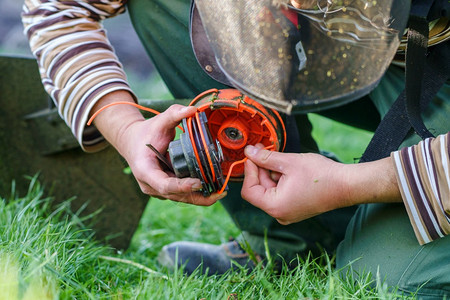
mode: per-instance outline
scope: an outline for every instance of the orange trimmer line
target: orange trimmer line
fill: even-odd
[[[98,115],[101,112],[107,108],[111,107],[112,106],[120,104],[124,104],[131,105],[138,108],[142,110],[148,111],[156,115],[160,114],[161,113],[153,109],[146,107],[143,106],[133,102],[122,101],[118,101],[118,102],[111,103],[102,107],[93,114],[90,118],[87,123],[88,126],[90,126],[93,121]],[[184,130],[180,125],[176,126],[184,132]]]
[[[232,172],[231,172],[235,165],[242,163],[243,163],[249,158],[245,157],[244,159],[237,161],[234,162],[230,165],[228,174],[227,174],[226,178],[222,187],[217,193],[218,194],[222,194],[227,186],[228,183],[230,179]]]
[[[224,192],[224,191],[230,179],[230,177],[232,173],[232,169],[233,169],[235,165],[242,163],[243,163],[249,158],[245,157],[244,159],[237,161],[233,162],[230,166],[229,170],[223,185],[221,189],[216,193],[221,194]],[[263,149],[269,150],[274,148],[274,145],[270,145],[266,147]]]
[[[204,148],[205,148],[205,152],[208,160],[212,175],[212,181],[215,182],[216,180],[216,178],[214,168],[210,154],[208,150],[207,150],[208,148],[205,137],[203,131],[201,127],[200,120],[198,112],[196,112],[195,115],[196,121],[199,128],[199,130]]]
[[[213,93],[218,93],[219,91],[220,90],[214,88],[203,92],[195,97],[191,102],[190,105],[192,105],[199,99],[206,95],[215,92]]]
[[[192,145],[193,151],[194,149],[194,154],[200,169],[200,171],[206,183],[208,183],[208,181],[207,177],[206,177],[200,160],[196,145],[194,139],[193,141],[192,132],[192,118],[187,118],[187,121],[188,135]]]

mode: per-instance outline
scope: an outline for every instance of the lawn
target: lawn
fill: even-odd
[[[413,296],[397,296],[371,274],[357,280],[350,275],[342,279],[333,267],[333,257],[325,254],[320,258],[300,260],[300,267],[293,270],[284,269],[279,275],[269,267],[258,268],[249,274],[244,270],[231,272],[223,276],[183,275],[182,269],[168,270],[159,266],[156,260],[157,253],[164,245],[177,240],[186,240],[221,243],[238,234],[238,230],[231,221],[220,204],[205,208],[151,199],[129,249],[123,252],[118,252],[95,240],[89,227],[90,218],[81,218],[69,211],[70,199],[56,209],[51,209],[52,198],[46,198],[44,188],[40,186],[39,177],[29,177],[30,187],[25,196],[19,197],[12,182],[11,195],[3,195],[0,204],[0,299],[296,299],[304,298],[317,299],[384,299],[413,298]],[[312,114],[311,119],[315,125],[314,134],[322,148],[332,151],[344,161],[350,163],[361,154],[370,137],[370,133],[353,129]]]
[[[95,240],[89,223],[96,217],[82,217],[70,211],[70,198],[56,208],[52,205],[53,199],[46,196],[45,188],[40,185],[39,177],[29,173],[29,191],[16,191],[12,181],[10,195],[0,195],[0,299],[208,299],[384,299],[415,298],[411,295],[398,296],[391,292],[396,288],[388,287],[370,273],[355,280],[351,275],[340,277],[333,266],[334,256],[325,254],[315,259],[310,258],[299,261],[300,267],[290,270],[283,268],[281,274],[273,271],[270,265],[258,268],[249,273],[244,270],[237,270],[221,276],[207,276],[196,274],[185,276],[182,269],[168,270],[160,266],[155,259],[163,245],[180,240],[187,240],[220,244],[239,234],[239,230],[234,225],[220,204],[205,208],[154,199],[150,200],[128,250],[117,251]],[[346,126],[312,113],[310,119],[314,126],[313,134],[321,149],[332,152],[343,162],[352,163],[360,156],[371,137],[371,133]],[[158,77],[151,77],[143,80],[131,80],[133,89],[140,91],[139,98],[166,99],[170,97]]]
[[[0,201],[0,299],[297,299],[301,298],[326,299],[394,299],[403,298],[388,292],[388,288],[369,275],[356,281],[350,276],[341,280],[332,266],[332,258],[324,254],[321,258],[300,260],[300,267],[289,271],[285,268],[281,274],[274,273],[271,268],[259,268],[249,274],[240,270],[221,276],[183,275],[181,270],[166,270],[158,265],[155,258],[158,251],[164,244],[181,239],[205,241],[219,243],[238,232],[219,205],[208,208],[193,207],[169,202],[152,200],[142,220],[140,227],[133,240],[131,248],[125,252],[117,252],[95,241],[89,228],[89,219],[81,219],[69,211],[70,199],[55,210],[50,210],[51,199],[45,197],[38,180],[34,177],[30,179],[30,188],[25,197],[11,196]]]

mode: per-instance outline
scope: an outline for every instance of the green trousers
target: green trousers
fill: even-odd
[[[240,183],[231,183],[227,197],[221,201],[235,223],[243,231],[239,239],[246,240],[256,253],[264,253],[264,236],[266,231],[272,256],[281,255],[287,260],[310,252],[319,253],[324,249],[332,253],[337,250],[337,267],[343,268],[353,261],[352,266],[356,271],[369,271],[375,274],[379,273],[388,285],[398,285],[402,291],[413,291],[426,282],[421,291],[424,296],[441,296],[450,293],[450,276],[446,269],[446,261],[450,261],[450,238],[444,238],[421,247],[416,240],[403,204],[377,204],[346,208],[326,213],[299,223],[283,226],[262,211],[249,204],[240,197]],[[191,47],[188,31],[190,0],[130,0],[128,7],[133,24],[143,44],[173,96],[177,98],[192,98],[201,92],[211,88],[224,88],[209,77],[198,65]],[[324,112],[328,116],[351,125],[367,129],[375,129],[381,115],[384,115],[403,87],[403,70],[391,67],[378,86],[369,96],[344,107]],[[311,136],[311,127],[306,114],[295,116],[285,116],[288,143],[286,152],[319,152],[317,145]],[[437,134],[449,131],[450,126],[447,118],[450,114],[449,86],[446,86],[424,114],[425,124]],[[420,139],[412,133],[402,146],[416,144]]]

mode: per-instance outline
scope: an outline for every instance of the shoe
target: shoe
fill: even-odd
[[[157,260],[161,265],[171,269],[183,266],[184,271],[188,276],[198,269],[201,274],[207,274],[211,275],[215,274],[220,275],[225,273],[231,269],[237,269],[241,266],[251,271],[262,258],[255,254],[257,262],[253,261],[248,253],[242,249],[238,242],[233,240],[229,242],[219,245],[214,245],[202,243],[183,241],[175,242],[168,245],[164,246],[158,255]]]

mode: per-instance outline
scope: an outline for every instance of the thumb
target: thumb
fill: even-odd
[[[261,149],[252,145],[248,145],[245,149],[245,153],[246,157],[260,167],[281,173],[285,170],[289,163],[288,159],[285,156],[288,154],[274,151],[270,151],[265,149]]]
[[[177,126],[182,120],[183,119],[191,116],[194,115],[197,110],[197,108],[193,106],[184,106],[176,104],[172,105],[165,111],[158,116],[162,122],[161,122],[167,129],[171,129]]]

